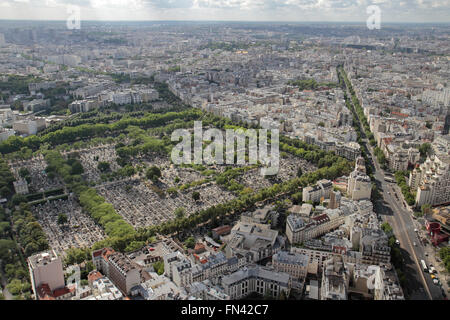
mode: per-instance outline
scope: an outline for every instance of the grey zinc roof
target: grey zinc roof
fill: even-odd
[[[244,268],[229,275],[222,278],[222,284],[227,285],[231,285],[240,281],[251,278],[262,278],[271,281],[275,281],[287,285],[289,281],[290,276],[286,273],[277,272],[258,266],[253,266]]]
[[[273,259],[281,263],[295,264],[297,265],[306,266],[308,265],[309,257],[308,255],[297,253],[293,253],[286,251],[280,251],[273,256]]]

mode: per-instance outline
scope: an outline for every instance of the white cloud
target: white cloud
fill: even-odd
[[[447,21],[450,14],[450,0],[0,0],[0,19],[20,18],[25,19],[65,19],[65,6],[71,4],[81,6],[84,20],[104,19],[111,20],[145,20],[158,19],[169,20],[173,19],[186,20],[192,19],[201,20],[247,20],[326,21],[365,21],[367,6],[375,4],[381,8],[383,21],[433,22],[438,21]]]

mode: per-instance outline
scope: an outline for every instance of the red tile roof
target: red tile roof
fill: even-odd
[[[231,231],[231,226],[227,225],[223,225],[225,226],[221,226],[213,229],[211,230],[216,233],[218,235],[220,235],[228,233]]]
[[[95,271],[91,271],[88,275],[88,279],[89,283],[91,283],[98,279],[102,278],[103,276],[99,271],[93,270]]]

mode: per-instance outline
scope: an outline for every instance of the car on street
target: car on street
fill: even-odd
[[[416,242],[413,242],[413,245],[416,246],[417,246]]]
[[[400,245],[400,243],[398,239],[397,239],[395,243],[398,245]]]
[[[413,230],[416,232],[418,232],[418,229],[416,228]]]

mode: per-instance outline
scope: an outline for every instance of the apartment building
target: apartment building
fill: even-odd
[[[384,269],[380,267],[376,270],[375,276],[374,291],[374,300],[405,300],[404,295],[401,287],[398,282],[395,272],[391,271],[389,272]]]
[[[363,228],[360,240],[359,250],[362,254],[362,263],[366,264],[381,265],[390,265],[390,248],[388,244],[388,238],[384,231],[380,229]]]
[[[329,259],[325,261],[324,268],[322,275],[321,288],[321,300],[347,300],[347,296],[348,292],[347,290],[349,282],[349,274],[342,257],[340,256],[334,256]]]
[[[13,130],[18,134],[27,136],[36,134],[37,132],[46,128],[46,123],[44,118],[36,118],[32,119],[18,120],[13,123]]]
[[[73,96],[76,98],[86,99],[88,97],[93,96],[99,93],[112,87],[114,83],[104,82],[102,83],[93,84],[80,88],[76,89],[73,93]]]
[[[77,294],[78,295],[72,299],[74,300],[122,300],[124,297],[122,293],[112,282],[112,281],[97,271],[92,271],[88,276],[89,286],[81,288]]]
[[[99,106],[98,101],[92,100],[76,100],[69,104],[69,108],[72,113],[74,113],[87,112],[92,110]]]
[[[246,264],[246,257],[238,255],[229,259],[221,252],[202,257],[196,254],[193,255],[192,260],[177,251],[164,256],[165,270],[165,274],[179,287],[186,287],[190,285],[194,282],[199,282],[217,277],[231,270],[234,270]]]
[[[303,242],[320,236],[327,233],[332,230],[335,229],[344,223],[345,213],[340,209],[326,209],[323,214],[310,219],[300,216],[291,214],[287,217],[286,224],[286,236],[291,244]]]
[[[347,193],[349,197],[353,200],[371,199],[372,186],[370,177],[364,173],[355,170],[351,172],[348,178]]]
[[[225,249],[226,255],[229,258],[238,253],[244,256],[250,254],[252,262],[257,262],[272,255],[280,250],[284,247],[284,241],[282,237],[278,235],[278,231],[270,229],[270,225],[253,223],[247,223],[240,221],[232,228],[230,238]]]
[[[26,180],[24,179],[20,179],[18,180],[13,182],[14,190],[15,188],[15,193],[23,195],[28,194],[29,192],[28,184]]]
[[[12,129],[6,129],[0,128],[0,142],[7,140],[9,137],[15,135],[15,131]],[[1,125],[1,120],[0,123]]]
[[[185,260],[178,261],[172,264],[172,280],[179,288],[188,286],[193,283],[193,275],[196,270],[194,269],[193,271],[193,265],[189,260],[185,259]]]
[[[202,282],[195,282],[189,286],[186,290],[190,297],[194,297],[198,299],[205,300],[230,300],[230,297],[226,294],[219,288],[215,286],[213,286],[209,280],[206,280]]]
[[[257,265],[251,265],[229,275],[223,277],[221,283],[224,289],[224,291],[232,300],[241,299],[253,293],[257,293],[263,296],[268,295],[273,298],[278,298],[283,291],[287,296],[290,292],[292,280],[289,274],[281,272],[276,272],[268,268]]]
[[[358,158],[361,154],[360,145],[356,142],[354,142],[350,141],[352,142],[342,143],[336,143],[335,151],[336,155],[340,156],[352,161]]]
[[[128,257],[109,248],[104,248],[92,252],[93,262],[97,269],[107,276],[122,292],[125,296],[131,293],[131,288],[141,283],[140,268],[131,261]]]
[[[35,99],[33,100],[28,102],[24,102],[23,105],[24,111],[37,112],[43,110],[44,110],[49,107],[50,107],[50,99],[42,100],[44,99]]]
[[[304,254],[288,252],[289,251],[281,251],[273,255],[272,260],[272,265],[275,271],[289,274],[293,279],[298,279],[302,280],[305,279],[308,271],[309,260],[309,256]]]
[[[325,199],[329,198],[330,191],[332,190],[332,182],[329,180],[323,179],[318,181],[316,185],[303,188],[302,193],[302,198],[303,202],[311,201],[314,203],[320,202],[322,198]]]
[[[410,175],[410,186],[413,188],[417,186],[416,206],[420,207],[424,204],[429,204],[433,206],[440,205],[444,205],[450,203],[450,156],[446,155],[434,155],[412,171]]]
[[[256,209],[255,211],[249,212],[244,212],[241,216],[241,221],[243,222],[263,224],[271,224],[272,226],[276,226],[276,223],[279,215],[277,211],[275,210],[273,205],[269,206],[266,206],[262,208]]]
[[[121,105],[130,104],[139,104],[154,101],[158,99],[159,95],[157,91],[153,89],[136,89],[138,90],[131,89],[127,89],[129,90],[118,91],[110,94],[110,101],[115,104]]]
[[[54,291],[65,287],[63,267],[61,257],[59,257],[53,249],[48,251],[42,252],[31,256],[27,259],[33,292],[35,293],[35,299],[38,299],[47,295],[52,296]],[[39,294],[41,291],[45,295]]]

